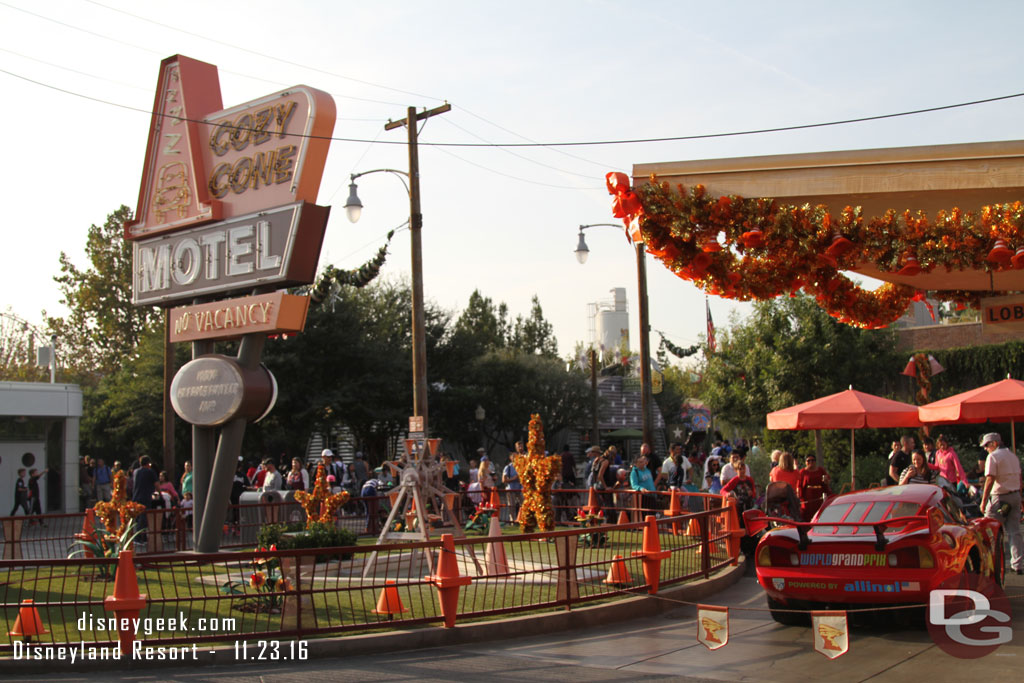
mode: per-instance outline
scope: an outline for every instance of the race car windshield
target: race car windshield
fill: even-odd
[[[916,503],[883,501],[863,501],[857,503],[833,504],[821,511],[817,522],[833,523],[850,522],[865,522],[872,523],[902,517],[916,515],[919,507]],[[832,530],[832,534],[875,534],[871,527],[838,526]],[[886,532],[897,531],[899,527],[890,527]],[[824,530],[818,529],[819,534]]]

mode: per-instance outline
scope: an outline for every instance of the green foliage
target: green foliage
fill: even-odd
[[[554,434],[563,428],[582,424],[589,417],[592,402],[589,384],[579,374],[568,371],[560,360],[513,350],[491,352],[475,360],[471,367],[472,383],[462,388],[473,396],[486,411],[486,419],[478,426],[490,445],[498,444],[512,451],[516,440],[523,439],[531,414],[541,414],[546,434]]]
[[[287,524],[272,524],[261,527],[257,535],[257,543],[259,548],[270,548],[275,545],[278,550],[291,550],[346,547],[356,545],[357,539],[356,534],[348,529],[321,523],[314,523],[308,530],[301,521]],[[351,555],[343,554],[340,559],[348,559]],[[317,559],[324,559],[329,556],[317,556]]]
[[[143,331],[135,351],[117,368],[98,377],[95,383],[83,386],[84,409],[81,425],[82,451],[104,457],[109,464],[119,457],[124,458],[145,454],[156,456],[162,452],[163,382],[163,347],[164,337],[162,327],[157,326],[152,329]],[[188,424],[175,419],[175,442],[183,445],[176,450],[185,452],[190,441]],[[176,365],[183,365],[188,359],[188,345],[176,345]],[[173,463],[164,463],[165,468],[172,469]]]
[[[93,225],[89,228],[85,250],[90,266],[84,270],[74,265],[63,251],[60,256],[61,274],[53,278],[59,284],[63,303],[70,311],[66,318],[47,318],[51,332],[56,333],[69,369],[80,383],[91,377],[112,372],[130,357],[145,331],[159,325],[161,317],[156,307],[136,307],[131,302],[132,276],[132,246],[123,238],[124,224],[133,217],[131,210],[123,205],[108,217],[103,226]]]
[[[759,431],[768,412],[843,390],[851,385],[860,390],[881,395],[889,393],[890,384],[898,372],[894,332],[890,330],[863,330],[839,323],[830,317],[807,296],[787,297],[755,303],[753,312],[746,321],[720,332],[719,350],[708,359],[701,396],[715,415],[747,431]]]
[[[291,525],[280,523],[278,524],[270,524],[262,526],[257,533],[257,546],[260,548],[269,548],[274,545],[281,549],[281,535],[289,530],[296,531],[305,527],[300,523]],[[294,526],[294,529],[290,529],[289,526]]]
[[[302,533],[282,538],[282,542],[278,544],[278,548],[292,550],[318,548],[331,548],[352,546],[356,544],[356,534],[349,529],[321,523],[314,523],[309,529],[301,528]]]

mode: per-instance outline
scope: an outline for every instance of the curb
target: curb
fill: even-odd
[[[450,629],[435,626],[390,632],[308,639],[305,659],[337,658],[450,646],[581,629],[643,617],[654,616],[684,606],[669,600],[694,602],[730,587],[745,575],[746,564],[742,554],[736,567],[729,566],[709,578],[664,588],[655,596],[644,595],[577,609],[457,625]],[[39,673],[43,668],[48,673],[66,672],[146,670],[179,666],[212,666],[267,661],[301,661],[298,657],[292,658],[294,638],[280,640],[267,637],[267,642],[280,642],[280,658],[271,658],[269,651],[262,653],[256,641],[249,641],[247,659],[238,658],[235,647],[222,647],[211,649],[177,645],[157,646],[151,650],[163,652],[159,659],[149,660],[32,659],[27,654],[23,659],[1,658],[4,675]],[[171,656],[171,650],[186,656]]]

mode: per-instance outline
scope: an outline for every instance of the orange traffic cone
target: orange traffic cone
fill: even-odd
[[[728,536],[728,547],[733,566],[738,565],[738,556],[740,552],[741,538],[745,533],[739,525],[735,499],[730,496],[725,502],[725,529]]]
[[[719,533],[720,529],[719,520],[719,515],[716,514],[707,516],[708,540],[708,544],[709,556],[719,552],[715,538]],[[702,547],[697,547],[697,554],[702,554]],[[699,525],[695,536],[700,537]]]
[[[668,517],[676,517],[682,515],[679,499],[679,493],[675,488],[669,491],[670,499],[670,503],[668,513]],[[681,524],[678,522],[672,522],[672,534],[678,537],[681,533]]]
[[[489,505],[496,510],[500,509],[502,507],[498,490],[496,488],[492,488],[489,500]]]
[[[627,524],[631,523],[628,512],[624,509],[620,511],[620,513],[616,524]]]
[[[461,587],[469,585],[473,579],[469,576],[461,576],[455,550],[453,536],[449,534],[442,534],[437,565],[436,574],[424,578],[438,588],[439,600],[445,628],[451,628],[455,625],[458,609],[458,595]]]
[[[510,570],[508,566],[507,557],[503,542],[499,541],[488,543],[485,553],[485,571],[490,575],[508,574]],[[502,538],[502,532],[499,519],[493,515],[490,520],[489,537],[494,538]]]
[[[701,534],[700,533],[700,528],[699,523],[697,518],[691,518],[687,530],[686,535],[692,537],[699,538]]]
[[[601,508],[595,488],[590,488],[587,505],[585,509],[591,513],[589,514],[595,514]]]
[[[25,638],[26,642],[30,642],[32,637],[49,633],[43,623],[37,608],[33,604],[33,599],[26,599],[22,601],[20,609],[12,630],[7,634],[10,636],[17,636]]]
[[[652,515],[648,515],[645,519],[645,525],[642,540],[642,551],[633,551],[632,556],[641,558],[645,580],[649,587],[649,594],[657,594],[660,580],[660,567],[662,561],[670,556],[671,551],[661,549],[660,538],[658,532],[657,519]]]
[[[134,562],[134,551],[122,550],[119,554],[113,595],[104,598],[104,610],[113,611],[119,623],[127,623],[126,620],[138,618],[141,609],[145,607],[147,602],[147,595],[139,593],[138,584]],[[134,628],[119,629],[119,642],[122,655],[132,652],[132,643],[135,637]]]
[[[82,530],[78,533],[74,535],[75,539],[91,543],[98,543],[95,524],[95,510],[92,508],[87,508],[83,520]],[[84,546],[83,558],[91,558],[95,557],[93,552],[88,546]]]
[[[397,591],[397,587],[394,580],[388,579],[380,594],[376,608],[371,612],[375,614],[386,615],[390,620],[394,614],[399,614],[409,612],[404,606]]]
[[[447,477],[450,479],[454,477],[454,470],[455,462],[450,460],[445,462]]]
[[[602,583],[615,586],[628,585],[632,583],[632,578],[629,573],[623,558],[621,555],[615,555],[613,559],[606,578]]]

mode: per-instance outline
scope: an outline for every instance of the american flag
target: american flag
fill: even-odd
[[[717,346],[715,336],[715,330],[708,299],[706,298],[707,337],[707,348],[709,353],[714,353]]]

